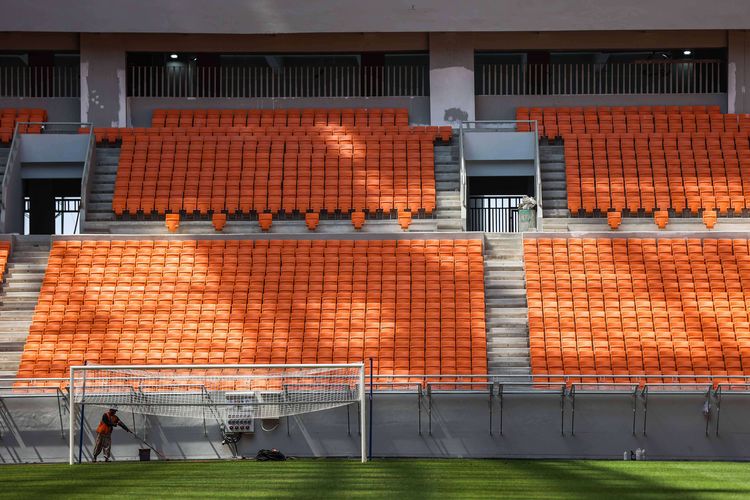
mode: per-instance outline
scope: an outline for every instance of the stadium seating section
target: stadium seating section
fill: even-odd
[[[688,208],[693,214],[702,209],[717,210],[724,215],[731,209],[737,215],[750,207],[750,148],[748,132],[684,132],[674,133],[573,134],[565,137],[564,143],[568,205],[571,213],[615,210],[646,211],[671,209],[679,213]]]
[[[746,292],[750,287],[750,253],[747,239],[528,239],[524,241],[529,317],[532,374],[633,375],[686,375],[685,383],[696,375],[733,376],[750,375],[750,300]]]
[[[68,366],[86,361],[99,364],[244,363],[339,363],[374,359],[375,374],[483,374],[487,373],[482,248],[479,240],[335,241],[314,240],[262,241],[215,240],[211,241],[122,241],[58,241],[53,244],[43,285],[18,372],[18,377],[66,377]]]
[[[26,125],[22,125],[19,130],[22,133],[37,133],[41,132],[41,125],[37,123],[47,121],[47,112],[42,109],[0,109],[0,143],[9,143],[12,139],[15,128],[17,123],[34,122],[38,124]]]
[[[435,207],[434,140],[446,130],[436,127],[408,127],[408,111],[397,109],[355,110],[217,110],[155,111],[152,129],[127,129],[134,133],[123,138],[113,200],[113,210],[116,215],[143,213],[163,215],[168,212],[193,214],[224,213],[232,214],[329,213],[410,211],[431,214]],[[447,126],[446,140],[450,139],[451,128]],[[116,133],[110,139],[121,140]]]
[[[551,139],[563,137],[567,134],[613,133],[724,132],[750,131],[750,115],[722,114],[718,106],[639,106],[617,107],[583,107],[517,108],[515,117],[519,120],[537,120],[539,127],[539,136]],[[531,124],[523,123],[518,126],[519,130],[531,130]]]
[[[255,138],[202,138],[180,139],[145,138],[125,141],[122,146],[113,199],[114,214],[132,213],[198,212],[259,213],[339,211],[347,213],[351,210],[388,211],[393,209],[432,212],[435,207],[434,149],[431,141],[414,139],[353,140],[349,139],[311,140],[278,137],[259,140]]]
[[[130,137],[156,136],[165,137],[261,137],[265,136],[276,137],[337,137],[343,135],[365,135],[376,138],[406,135],[435,140],[450,141],[452,136],[451,126],[409,126],[407,109],[381,109],[317,109],[261,110],[257,109],[243,110],[154,110],[151,128],[136,127],[130,128],[98,127],[94,129],[97,144],[114,144]],[[84,133],[89,131],[84,128],[80,132]]]

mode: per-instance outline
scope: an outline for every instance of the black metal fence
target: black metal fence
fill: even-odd
[[[0,66],[0,97],[38,97],[42,98],[59,97],[73,98],[80,97],[80,69],[74,66],[44,67],[10,66]]]
[[[468,200],[467,215],[467,228],[471,231],[498,232],[519,232],[519,220],[518,207],[523,196],[487,195],[482,196],[470,196]]]
[[[129,68],[128,92],[131,97],[185,97],[208,98],[270,98],[325,97],[429,96],[429,68],[425,65],[389,65],[385,66],[306,66],[274,68],[268,67],[202,67],[180,66],[133,66]]]
[[[602,63],[502,64],[481,64],[475,69],[476,95],[580,95],[603,94],[682,94],[693,93],[710,94],[726,92],[726,64],[719,60],[673,60],[669,61],[650,61],[626,63]]]

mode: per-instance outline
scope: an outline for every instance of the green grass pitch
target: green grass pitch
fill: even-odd
[[[67,498],[84,499],[151,498],[385,498],[390,500],[439,498],[586,499],[669,499],[688,500],[708,498],[750,498],[750,463],[574,461],[440,460],[376,460],[367,464],[343,460],[305,460],[272,463],[247,461],[171,462],[130,462],[78,465],[0,465],[0,498],[48,499]]]

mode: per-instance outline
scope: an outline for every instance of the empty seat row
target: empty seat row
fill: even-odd
[[[725,215],[730,209],[739,214],[750,208],[750,133],[732,133],[626,134],[586,134],[566,136],[564,144],[568,206],[571,213],[616,210],[644,211],[649,213],[655,210],[671,210],[680,213],[687,209],[694,214],[702,210],[716,210]]]
[[[516,114],[517,120],[537,120],[540,136],[552,139],[569,134],[598,133],[622,133],[711,132],[727,132],[750,131],[750,115],[722,114],[718,106],[634,106],[630,107],[547,108],[518,108]],[[531,123],[519,123],[519,130],[531,130]]]
[[[541,238],[524,240],[532,374],[568,374],[586,377],[616,375],[686,375],[740,376],[750,374],[750,242],[746,239]]]
[[[166,137],[297,137],[348,138],[359,136],[364,137],[415,136],[422,137],[432,141],[439,139],[446,142],[450,141],[452,136],[452,130],[450,126],[445,127],[427,126],[378,126],[366,127],[315,126],[283,127],[270,126],[266,127],[245,126],[185,127],[137,128],[97,127],[93,129],[97,144],[117,144],[126,138],[151,136]],[[78,133],[90,133],[88,128],[80,128]]]
[[[231,214],[313,212],[385,211],[402,210],[433,212],[436,203],[434,157],[432,141],[415,137],[374,140],[353,139],[347,142],[292,138],[173,138],[145,137],[129,139],[122,144],[113,197],[113,210],[116,215],[141,212],[148,214],[225,212]]]
[[[47,122],[47,112],[43,109],[17,109],[9,108],[7,109],[0,109],[0,143],[9,143],[12,139],[15,128],[17,123],[33,122],[35,124],[27,125],[23,125],[19,128],[19,132],[24,133],[37,133],[41,132],[41,128],[40,122]]]
[[[152,127],[214,127],[261,126],[265,127],[334,126],[361,127],[384,126],[409,126],[408,110],[401,108],[356,108],[342,109],[332,108],[330,109],[226,109],[222,110],[210,109],[165,110],[161,109],[155,110],[152,116]]]
[[[483,374],[487,373],[482,250],[479,240],[331,241],[320,240],[250,241],[228,240],[198,241],[58,241],[54,243],[18,373],[19,377],[65,377],[69,366],[82,364],[263,363],[336,363],[359,362],[373,358],[375,374]]]

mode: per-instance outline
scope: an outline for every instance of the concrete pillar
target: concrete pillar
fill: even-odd
[[[457,126],[459,121],[471,121],[475,119],[474,68],[474,49],[471,36],[459,33],[430,33],[429,38],[430,62],[430,99],[431,125],[450,125]]]
[[[95,126],[108,127],[127,127],[126,68],[126,53],[119,40],[111,35],[82,33],[80,44],[81,106],[81,122],[92,122]]]
[[[728,77],[727,81],[728,85],[727,92],[728,98],[727,113],[750,113],[750,31],[742,30],[728,31]]]

